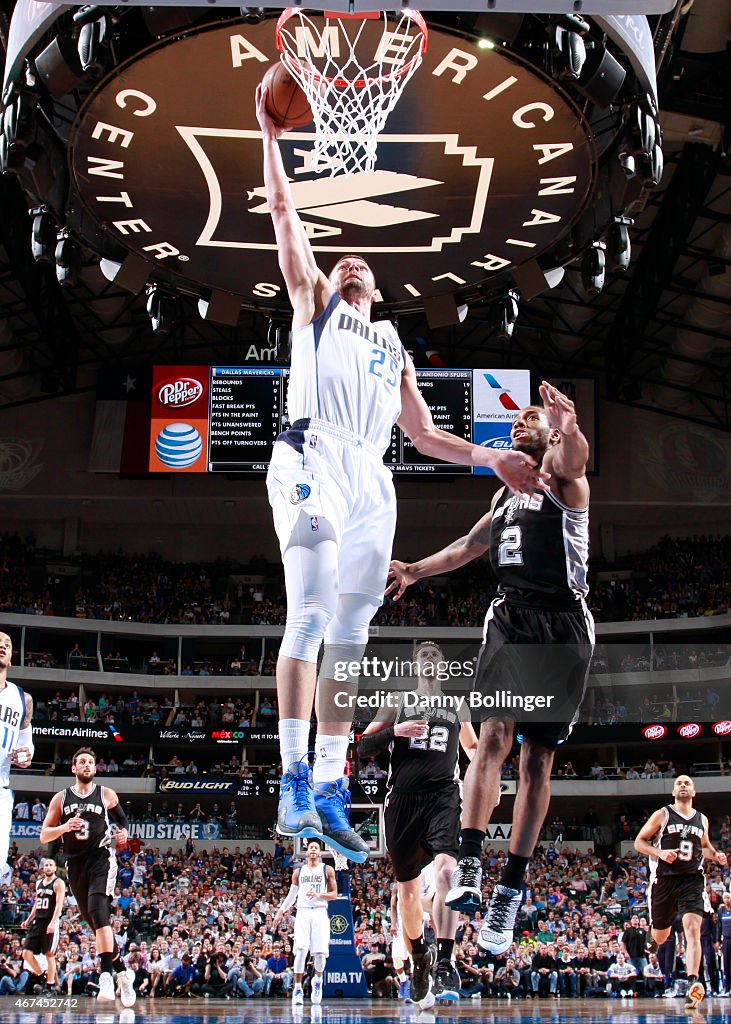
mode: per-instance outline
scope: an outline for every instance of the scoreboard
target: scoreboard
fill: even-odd
[[[266,472],[276,436],[288,428],[287,391],[290,371],[288,367],[244,366],[155,366],[153,383],[149,470],[153,472],[199,472],[258,475]],[[528,370],[445,369],[416,369],[417,385],[431,412],[435,425],[471,442],[497,448],[510,448],[509,430],[516,411],[530,402],[530,378]],[[398,476],[413,476],[418,474],[469,475],[492,472],[467,466],[454,466],[421,454],[399,428],[395,426],[383,462]]]

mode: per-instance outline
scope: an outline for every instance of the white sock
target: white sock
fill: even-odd
[[[316,758],[313,770],[313,782],[317,787],[339,780],[344,774],[349,739],[348,735],[325,735],[318,732],[316,736],[315,745]]]
[[[308,743],[310,726],[309,720],[289,719],[279,719],[279,730],[280,752],[283,772],[287,772],[291,765],[307,755],[309,747]]]

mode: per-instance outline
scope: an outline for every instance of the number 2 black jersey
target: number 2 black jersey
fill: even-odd
[[[411,737],[396,737],[390,745],[390,764],[388,780],[388,791],[409,792],[430,791],[459,782],[459,735],[462,724],[456,712],[443,708],[426,708],[418,705],[412,708],[402,708],[397,719],[399,722],[428,720],[429,734],[422,739]]]
[[[88,855],[100,848],[109,847],[111,843],[111,831],[107,808],[102,795],[102,787],[96,784],[86,796],[79,796],[72,787],[63,791],[61,815],[61,824],[76,816],[82,817],[87,824],[81,830],[64,833],[62,838],[64,854],[71,858]]]
[[[589,519],[588,508],[577,510],[566,507],[550,492],[535,493],[528,498],[517,498],[504,487],[494,507],[490,529],[489,552],[491,564],[499,582],[500,593],[522,603],[547,607],[572,607],[588,594],[587,576],[589,541]]]
[[[676,850],[678,855],[675,861],[671,864],[654,857],[650,858],[650,869],[651,877],[658,877],[692,875],[703,871],[702,841],[704,833],[704,817],[700,811],[694,811],[690,818],[685,818],[676,811],[672,805],[664,807],[665,819],[660,829],[653,839],[652,844],[662,850]]]

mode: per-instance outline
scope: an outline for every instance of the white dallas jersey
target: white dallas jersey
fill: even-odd
[[[302,910],[327,908],[327,901],[309,898],[307,894],[312,891],[325,894],[327,890],[326,867],[321,863],[312,869],[306,863],[299,871],[299,886],[297,898],[297,910]]]
[[[345,430],[369,442],[383,454],[389,446],[393,426],[401,412],[400,384],[407,356],[391,321],[369,322],[335,292],[322,314],[316,320],[293,331],[288,398],[289,421],[306,429],[303,420],[318,419]]]
[[[24,691],[15,683],[7,681],[5,686],[0,692],[0,786],[5,787],[9,786],[11,765],[10,760],[11,753],[18,745],[18,737],[26,711]]]

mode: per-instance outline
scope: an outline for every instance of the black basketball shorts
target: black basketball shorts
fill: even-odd
[[[703,872],[695,872],[692,874],[660,876],[655,878],[648,888],[647,895],[651,927],[659,930],[671,927],[677,915],[694,914],[702,917],[711,908],[705,892],[705,880]]]
[[[59,929],[57,924],[55,931],[49,934],[47,931],[47,926],[48,922],[44,921],[37,922],[34,920],[31,924],[22,947],[35,955],[41,954],[46,955],[50,953],[55,953],[59,940]]]
[[[397,881],[406,882],[418,877],[423,867],[441,853],[456,857],[459,841],[461,814],[461,787],[453,782],[434,791],[389,792],[386,799],[384,816],[385,840]]]
[[[486,616],[483,643],[478,661],[471,703],[472,718],[482,721],[494,717],[514,718],[517,733],[552,751],[566,740],[576,722],[585,691],[594,645],[593,619],[583,603],[577,603],[576,608],[554,610],[523,605],[500,596],[491,605]]]

